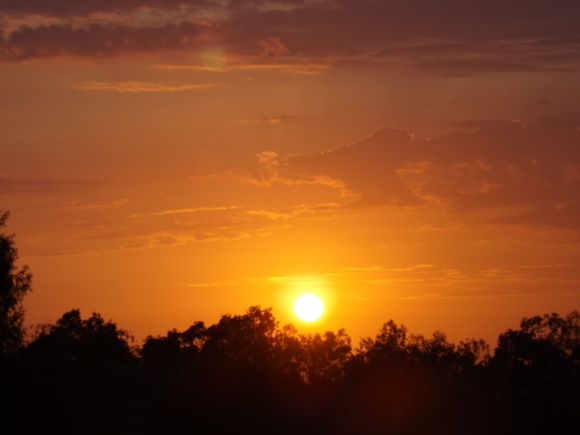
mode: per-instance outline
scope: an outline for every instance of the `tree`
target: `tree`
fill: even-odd
[[[15,265],[18,258],[18,253],[14,243],[14,235],[6,235],[0,232],[0,354],[12,354],[16,352],[21,348],[24,337],[24,330],[23,326],[24,318],[24,309],[21,304],[23,298],[27,292],[31,291],[31,284],[32,276],[27,266],[23,266],[19,271]],[[4,227],[9,216],[9,212],[5,212],[0,215],[0,228]]]
[[[191,370],[191,364],[195,362],[206,339],[206,329],[203,322],[196,322],[184,332],[179,332],[175,329],[168,331],[165,337],[161,336],[155,337],[151,336],[147,336],[143,345],[140,351],[142,362],[148,367],[163,371],[166,370],[174,370],[178,367],[182,366],[187,370]]]
[[[80,367],[94,366],[110,364],[132,364],[136,362],[136,357],[129,343],[134,340],[127,331],[117,328],[116,324],[110,321],[106,322],[98,313],[93,313],[91,317],[85,320],[81,319],[80,310],[76,309],[66,313],[53,325],[40,325],[38,337],[28,345],[24,353],[25,358],[43,364],[65,367],[73,366]]]
[[[210,326],[205,332],[207,339],[202,350],[203,357],[214,358],[224,358],[240,366],[253,365],[263,367],[270,364],[274,357],[275,347],[275,337],[278,330],[278,323],[269,307],[263,310],[257,306],[251,306],[246,314],[236,316],[224,315],[217,324]]]
[[[532,430],[563,434],[566,428],[574,427],[580,407],[580,312],[574,311],[564,318],[555,313],[523,319],[519,329],[507,331],[499,336],[498,345],[490,364],[498,384],[498,397],[501,407],[519,427],[526,427]]]
[[[20,353],[18,381],[13,389],[21,417],[17,429],[5,433],[74,433],[97,434],[152,433],[148,427],[150,422],[155,420],[155,408],[158,402],[147,395],[157,393],[141,375],[135,350],[130,343],[134,340],[128,332],[117,327],[114,322],[104,320],[98,312],[83,320],[79,309],[74,309],[66,313],[54,323],[39,325],[37,335]]]
[[[303,356],[300,367],[303,378],[309,385],[338,383],[342,380],[344,365],[351,356],[351,339],[343,328],[336,333],[328,331],[323,334],[305,335],[300,335],[300,341],[303,351]]]

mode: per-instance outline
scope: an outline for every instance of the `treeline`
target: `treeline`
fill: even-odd
[[[164,336],[148,336],[142,345],[135,344],[130,334],[95,313],[83,320],[79,310],[71,310],[53,324],[40,325],[33,336],[25,340],[23,298],[31,289],[32,276],[26,267],[16,267],[17,253],[13,237],[0,233],[0,434],[196,434],[249,433],[288,434],[501,434],[544,434],[577,433],[580,413],[580,315],[576,310],[565,317],[554,314],[523,319],[519,329],[503,332],[492,355],[488,344],[479,339],[452,344],[438,331],[430,338],[409,334],[406,328],[391,321],[385,323],[374,338],[365,338],[355,350],[345,330],[302,336],[290,325],[280,326],[270,310],[252,306],[244,315],[226,315],[209,327],[198,321],[184,331],[171,330]],[[4,227],[8,214],[0,214],[0,228]]]
[[[66,313],[56,323],[40,326],[34,339],[18,351],[3,357],[1,385],[4,433],[146,434],[247,433],[484,434],[563,433],[577,427],[580,408],[580,315],[576,310],[564,318],[556,314],[522,320],[520,328],[502,333],[492,356],[488,345],[479,339],[454,344],[447,341],[444,334],[436,331],[431,338],[409,334],[406,328],[389,320],[374,338],[367,338],[354,350],[345,331],[301,336],[291,325],[281,327],[270,310],[252,306],[244,315],[224,315],[218,323],[208,327],[198,321],[185,331],[169,331],[165,336],[147,337],[142,346],[135,346],[129,334],[97,314],[83,320],[78,309]]]

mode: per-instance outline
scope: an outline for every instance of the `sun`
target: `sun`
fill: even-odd
[[[316,320],[321,317],[324,310],[324,306],[322,300],[316,295],[312,293],[304,293],[298,296],[294,302],[294,311],[298,318],[304,321],[312,321]]]

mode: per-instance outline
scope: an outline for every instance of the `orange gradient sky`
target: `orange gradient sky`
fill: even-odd
[[[0,3],[0,210],[11,211],[7,231],[15,233],[21,264],[28,264],[34,275],[34,291],[24,300],[28,325],[57,320],[65,311],[78,307],[85,316],[95,311],[141,338],[189,327],[196,320],[214,324],[223,314],[242,314],[250,306],[272,307],[279,322],[294,323],[302,333],[345,328],[357,344],[360,337],[373,336],[389,318],[404,324],[414,333],[445,332],[453,342],[473,336],[494,343],[498,333],[518,325],[521,317],[553,312],[564,315],[580,307],[580,8],[578,1],[480,0],[222,0],[105,0],[75,1],[7,0]],[[299,321],[292,312],[293,297],[304,291],[319,293],[327,304],[323,318],[310,324]]]

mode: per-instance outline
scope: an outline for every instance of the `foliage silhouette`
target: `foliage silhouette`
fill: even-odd
[[[30,289],[31,276],[26,267],[16,270],[17,253],[12,236],[0,235],[0,316],[0,333],[3,357],[0,361],[0,432],[14,434],[59,433],[110,434],[213,434],[217,433],[338,434],[512,434],[567,433],[577,428],[577,417],[580,413],[580,315],[576,310],[564,317],[553,314],[522,319],[519,329],[502,332],[492,357],[488,343],[475,339],[450,344],[444,333],[437,331],[431,337],[409,334],[407,329],[391,320],[385,323],[374,338],[364,338],[355,350],[346,331],[302,335],[291,325],[280,326],[270,308],[250,307],[244,315],[223,315],[217,324],[206,327],[203,322],[195,322],[185,331],[170,330],[165,336],[148,336],[141,347],[133,345],[131,335],[97,313],[83,320],[79,310],[68,311],[54,324],[39,325],[36,335],[23,347],[22,298]],[[9,215],[2,214],[0,227]]]
[[[117,328],[115,323],[105,320],[97,313],[86,319],[82,318],[79,310],[70,310],[55,323],[38,326],[36,336],[21,353],[18,391],[21,405],[20,430],[24,433],[41,433],[53,431],[76,434],[81,426],[86,434],[111,433],[131,433],[142,424],[133,420],[128,411],[137,414],[145,412],[149,405],[144,401],[145,395],[140,397],[139,391],[143,391],[138,357],[131,345],[132,338],[126,331]]]
[[[501,409],[510,410],[511,415],[502,417],[515,427],[535,431],[563,431],[575,424],[580,407],[580,313],[574,311],[563,318],[556,313],[522,319],[519,330],[510,330],[500,335],[494,357],[491,361],[490,367],[494,372]]]
[[[420,433],[428,427],[430,433],[458,433],[471,430],[474,422],[480,420],[479,416],[473,415],[465,422],[465,409],[468,402],[473,410],[481,408],[480,398],[473,394],[473,387],[482,387],[479,375],[488,361],[488,345],[480,340],[472,340],[455,345],[447,341],[445,334],[437,331],[430,340],[418,335],[409,335],[405,326],[399,326],[392,320],[384,324],[374,340],[370,338],[363,339],[357,353],[353,355],[345,366],[350,402],[351,422],[358,431],[374,433],[387,430],[393,433]]]
[[[85,433],[112,433],[177,434],[250,432],[254,433],[419,434],[503,434],[563,431],[574,426],[580,406],[579,358],[580,338],[580,316],[576,311],[563,318],[555,314],[524,319],[519,330],[509,330],[500,336],[495,354],[490,357],[489,346],[480,339],[451,344],[440,331],[429,338],[408,333],[405,327],[389,320],[374,338],[365,338],[354,351],[345,330],[301,336],[292,325],[280,326],[271,310],[251,306],[244,315],[226,315],[208,328],[200,321],[183,331],[171,330],[164,336],[148,337],[138,351],[130,346],[130,335],[95,313],[84,321],[77,309],[64,314],[55,324],[41,326],[37,335],[21,353],[17,381],[12,391],[16,399],[15,433],[35,433],[49,429],[70,432],[75,428],[91,426]]]
[[[21,304],[23,298],[27,292],[31,291],[31,284],[32,276],[28,270],[28,266],[24,266],[19,271],[16,266],[16,261],[18,258],[18,252],[14,244],[14,236],[0,233],[0,359],[3,355],[16,353],[22,346],[24,335],[23,323],[24,319],[24,310]],[[8,212],[0,214],[0,228],[4,227],[9,216]]]
[[[105,321],[98,313],[94,313],[90,318],[83,320],[78,309],[66,313],[53,325],[40,325],[37,329],[37,338],[25,349],[25,359],[32,361],[41,361],[45,364],[58,365],[64,367],[80,367],[93,365],[116,364],[126,364],[137,363],[136,358],[129,344],[133,339],[128,332],[118,329],[115,323]]]

